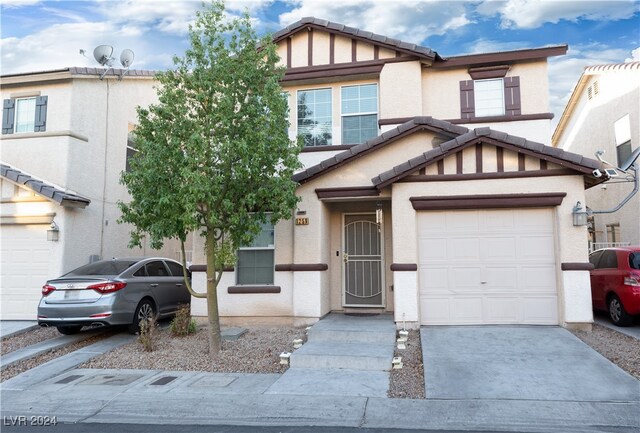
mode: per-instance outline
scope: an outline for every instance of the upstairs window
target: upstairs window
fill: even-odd
[[[2,134],[37,132],[44,132],[46,129],[47,106],[48,96],[33,96],[31,97],[17,98],[7,99],[3,101],[3,109]]]
[[[614,131],[618,166],[621,166],[628,160],[632,153],[630,119],[629,114],[626,115],[617,120],[614,124]]]
[[[133,157],[139,152],[136,146],[134,135],[130,131],[127,137],[126,154],[126,159],[125,168],[126,172],[130,172],[131,170],[130,162]]]
[[[497,79],[479,80],[474,81],[475,117],[498,116],[502,116],[505,114],[504,93],[504,87],[502,77]]]
[[[378,93],[376,84],[367,84],[369,85],[346,86],[341,88],[342,134],[342,144],[357,144],[362,143],[378,135]]]
[[[275,242],[275,233],[273,224],[269,221],[262,224],[261,232],[256,236],[251,244],[239,248],[237,255],[237,271],[236,276],[238,285],[270,285],[274,283],[274,270],[275,262],[274,258]]]
[[[304,142],[304,146],[324,146],[332,144],[332,89],[315,89],[298,91],[297,96],[297,119],[298,135],[302,136]]]

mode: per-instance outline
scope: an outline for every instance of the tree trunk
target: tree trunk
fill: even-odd
[[[215,362],[219,357],[221,349],[221,337],[218,306],[217,291],[217,287],[215,275],[216,270],[215,267],[216,241],[213,228],[207,228],[206,242],[207,273],[207,303],[208,313],[209,335],[209,351],[212,362]]]

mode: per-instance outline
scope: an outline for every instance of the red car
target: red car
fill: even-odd
[[[616,326],[628,326],[632,324],[634,315],[640,314],[640,246],[632,247],[609,248],[598,250],[589,255],[589,260],[596,268],[590,271],[592,303],[594,309],[608,311],[611,319]]]

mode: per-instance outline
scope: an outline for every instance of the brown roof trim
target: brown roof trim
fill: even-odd
[[[377,149],[387,145],[403,137],[418,131],[427,130],[437,132],[443,134],[452,138],[469,131],[466,128],[454,125],[448,122],[427,117],[416,117],[411,120],[364,143],[356,145],[347,150],[336,155],[294,175],[293,180],[301,184],[309,181],[327,173],[355,159],[363,156]]]
[[[561,166],[572,169],[586,176],[592,176],[592,171],[600,166],[599,162],[574,153],[568,152],[515,136],[511,136],[503,132],[494,131],[486,127],[475,129],[457,137],[430,150],[373,178],[372,182],[376,187],[381,189],[410,175],[417,170],[431,164],[444,157],[476,143],[486,143],[505,148],[537,158],[545,159]]]
[[[272,38],[275,43],[291,36],[304,28],[316,29],[333,34],[341,35],[350,39],[362,41],[403,53],[416,56],[430,63],[441,57],[434,51],[427,47],[405,42],[367,31],[347,26],[337,23],[312,17],[305,17],[300,20],[273,34]]]
[[[561,270],[566,271],[589,271],[595,269],[595,266],[591,263],[589,262],[585,263],[567,262],[563,262],[565,263],[561,263]]]
[[[226,291],[230,294],[262,294],[281,293],[281,286],[229,286]]]
[[[475,67],[469,68],[468,72],[472,79],[476,80],[480,79],[499,78],[505,77],[510,68],[510,65],[498,65],[500,66],[480,67]]]
[[[534,114],[495,116],[467,118],[446,119],[446,121],[455,124],[480,123],[510,122],[517,121],[534,120],[553,119],[554,115],[553,113],[532,113]],[[400,118],[393,118],[379,119],[378,124],[381,126],[402,124],[412,119],[412,117],[404,117]]]
[[[463,119],[459,118],[455,119],[448,119],[446,120],[454,124],[463,124],[484,123],[507,122],[534,120],[538,120],[553,119],[554,114],[549,112],[547,113],[536,113],[530,114],[510,115],[498,116],[476,117]]]
[[[315,189],[318,199],[335,198],[360,197],[376,197],[380,195],[380,190],[372,186],[359,186],[355,187],[322,188]]]
[[[336,145],[314,146],[302,147],[301,153],[317,152],[328,151],[341,151],[350,149],[356,145]]]
[[[465,66],[485,65],[487,66],[496,64],[512,63],[542,59],[555,56],[566,55],[569,46],[565,44],[563,45],[551,46],[547,47],[507,51],[456,56],[436,60],[431,67],[435,69],[440,69]]]
[[[428,175],[411,175],[398,180],[399,183],[426,182],[461,181],[472,180],[502,179],[517,178],[527,178],[540,177],[559,176],[576,175],[577,173],[571,169],[554,169],[552,170],[539,170],[521,171],[499,172],[476,173],[458,174]]]
[[[313,264],[281,264],[275,265],[275,271],[279,272],[284,271],[302,272],[315,271],[324,271],[328,270],[328,265],[324,263],[317,263]]]
[[[418,267],[417,264],[406,264],[394,263],[390,265],[390,270],[395,272],[412,271],[417,271]]]
[[[189,267],[189,271],[194,272],[206,272],[207,270],[207,265],[192,265]],[[225,266],[223,270],[223,272],[234,272],[235,269],[234,266]]]
[[[22,185],[32,190],[38,195],[55,202],[65,207],[84,208],[91,203],[90,199],[74,194],[68,193],[62,189],[34,177],[8,165],[0,163],[0,176],[16,184]]]
[[[537,207],[546,207],[557,206],[561,204],[567,193],[561,192],[556,193],[516,194],[482,195],[440,196],[410,197],[410,200],[415,210],[445,210],[478,209],[514,208]]]
[[[399,58],[392,58],[376,60],[312,66],[307,66],[287,69],[281,83],[286,84],[296,83],[294,82],[353,76],[371,76],[378,77],[385,64],[412,61],[416,61],[419,59],[414,56],[406,56]]]

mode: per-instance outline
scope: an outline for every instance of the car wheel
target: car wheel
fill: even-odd
[[[612,321],[615,325],[623,327],[630,325],[632,321],[632,317],[626,312],[620,300],[616,295],[612,295],[610,299],[608,304],[609,310],[609,314]]]
[[[134,318],[132,323],[129,327],[130,333],[136,334],[140,332],[140,322],[144,320],[148,320],[152,318],[156,318],[156,314],[154,306],[152,302],[148,299],[143,299],[138,305],[135,311]]]
[[[76,325],[74,326],[58,326],[57,329],[61,334],[66,335],[70,335],[77,334],[82,329],[82,325]]]

